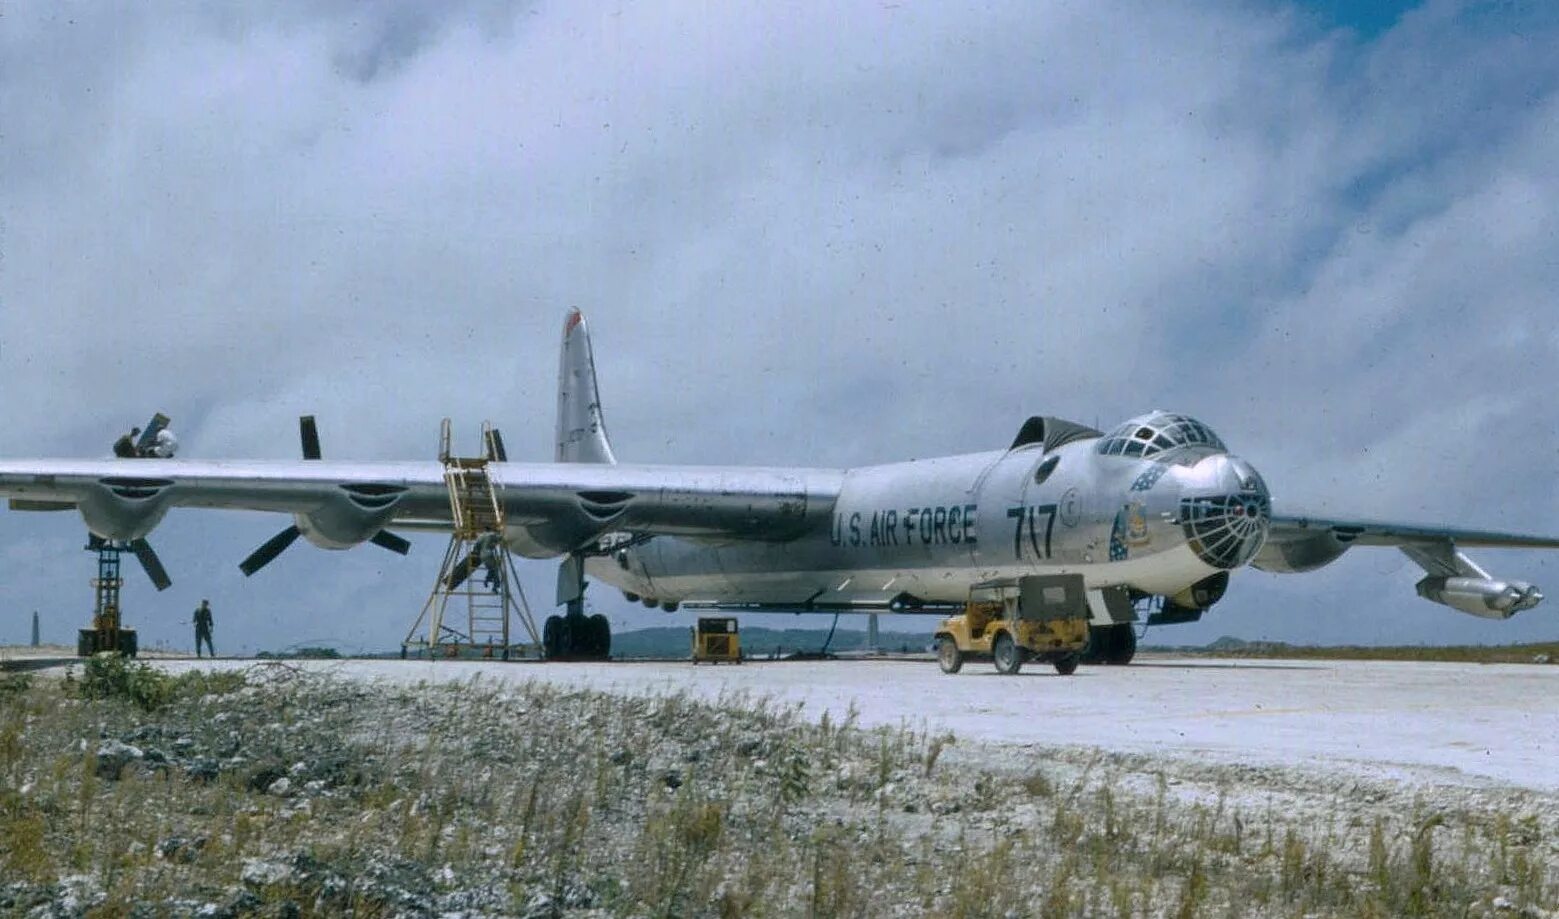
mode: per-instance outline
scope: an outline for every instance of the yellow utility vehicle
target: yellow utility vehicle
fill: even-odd
[[[740,663],[741,659],[737,619],[730,617],[700,617],[693,632],[692,660],[695,664],[706,661],[713,663],[723,662]]]
[[[943,673],[957,673],[967,659],[992,660],[999,674],[1017,674],[1028,659],[1051,663],[1059,674],[1069,675],[1075,672],[1088,639],[1088,608],[1080,577],[1045,578],[1022,578],[1019,591],[997,589],[994,596],[970,600],[963,613],[942,620],[935,637],[938,661]]]

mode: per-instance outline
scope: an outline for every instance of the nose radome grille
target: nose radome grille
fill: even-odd
[[[1259,550],[1264,542],[1270,518],[1270,502],[1266,494],[1260,492],[1220,496],[1186,498],[1181,500],[1180,511],[1181,523],[1189,544],[1201,560],[1214,567],[1222,569],[1237,568],[1249,562]]]

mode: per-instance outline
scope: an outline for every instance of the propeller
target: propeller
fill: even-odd
[[[452,591],[457,589],[481,566],[478,552],[474,549],[470,555],[451,572],[446,581],[446,589]]]
[[[129,546],[152,583],[159,592],[171,586],[171,579],[157,555],[146,539],[138,538],[130,542]]]
[[[305,415],[299,417],[299,424],[302,456],[304,460],[315,461],[322,459],[320,441],[315,416],[311,415]]]
[[[482,535],[472,545],[471,550],[467,558],[452,571],[446,581],[446,589],[452,591],[458,589],[465,581],[479,570],[484,565],[484,556],[494,548],[490,535]]]
[[[263,544],[242,561],[239,567],[245,576],[250,576],[275,559],[298,538],[301,532],[296,525],[290,525]]]
[[[404,556],[408,554],[411,546],[408,540],[387,530],[381,529],[370,538],[370,542],[380,547]]]
[[[290,546],[302,533],[295,524],[287,527],[265,542],[241,562],[239,567],[245,576],[250,576],[271,562]],[[316,418],[312,414],[299,417],[299,430],[302,458],[306,461],[317,461],[323,458]],[[387,530],[381,529],[368,540],[376,545],[401,555],[406,555],[410,549],[409,541]],[[499,449],[503,448],[499,440]]]
[[[114,543],[89,531],[86,549],[90,551],[100,551],[106,548],[114,548],[127,549],[133,553],[156,589],[160,591],[167,589],[172,582],[159,558],[146,539],[140,538],[124,543]]]
[[[490,461],[507,462],[507,455],[501,433],[497,428],[489,428],[484,433],[486,458]]]

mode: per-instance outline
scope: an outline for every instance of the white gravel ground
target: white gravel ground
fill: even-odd
[[[308,667],[348,677],[402,681],[535,680],[635,693],[683,690],[705,698],[735,691],[803,703],[806,711],[841,719],[853,703],[863,726],[900,724],[950,730],[966,741],[1017,746],[1074,746],[1236,765],[1316,768],[1412,785],[1514,786],[1545,793],[1559,792],[1559,666],[1368,662],[1201,660],[1164,658],[1139,661],[1128,667],[1086,667],[1070,678],[1033,664],[1016,678],[999,677],[985,664],[971,665],[952,677],[925,661],[750,662],[739,666],[694,666],[688,663],[512,663],[397,661],[313,662]],[[167,668],[244,665],[250,662],[169,662]]]

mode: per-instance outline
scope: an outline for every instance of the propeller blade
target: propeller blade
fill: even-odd
[[[171,585],[171,580],[160,560],[153,549],[143,537],[130,542],[129,547],[135,555],[151,581],[158,591],[166,590]]]
[[[300,531],[295,524],[284,529],[258,548],[239,564],[244,576],[250,576],[272,561],[298,538]]]
[[[487,459],[491,461],[507,462],[507,455],[501,433],[497,428],[487,430],[485,447]]]
[[[170,422],[170,418],[162,413],[157,412],[142,431],[135,445],[137,454],[142,457],[147,456],[152,447],[156,444],[158,434],[167,427]]]
[[[304,415],[299,418],[299,426],[303,460],[320,460],[322,455],[315,415]]]
[[[387,530],[382,529],[369,539],[371,543],[401,555],[407,555],[411,546],[408,540]]]
[[[457,590],[481,565],[479,550],[473,549],[470,555],[451,572],[447,580],[447,590]]]

